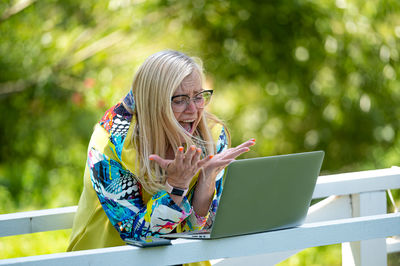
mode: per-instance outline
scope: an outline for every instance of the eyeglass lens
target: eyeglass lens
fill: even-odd
[[[187,95],[183,95],[172,97],[171,102],[173,110],[177,112],[183,112],[189,105],[191,100],[192,100],[197,108],[204,108],[210,101],[212,95],[212,91],[204,91],[199,93],[192,98],[191,98]]]

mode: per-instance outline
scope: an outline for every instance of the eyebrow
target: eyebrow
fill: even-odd
[[[173,98],[183,96],[191,97],[189,95],[185,94],[178,94],[180,95],[175,95],[170,98]],[[198,91],[193,94],[196,95],[206,90],[202,89],[201,91]]]
[[[189,97],[189,95],[185,94],[181,94],[179,95],[175,95],[170,98],[173,98],[182,96],[186,96]]]

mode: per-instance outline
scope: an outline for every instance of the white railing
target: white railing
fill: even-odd
[[[387,253],[400,252],[400,240],[392,236],[400,235],[400,213],[387,213],[386,200],[386,190],[400,188],[400,167],[325,176],[319,176],[313,198],[327,198],[311,206],[305,224],[296,228],[256,234],[212,240],[185,240],[181,239],[173,240],[171,246],[148,248],[143,249],[131,246],[124,246],[35,256],[0,260],[0,265],[111,265],[117,261],[118,265],[168,265],[186,263],[195,261],[212,260],[213,264],[220,266],[227,265],[273,265],[295,254],[305,248],[333,244],[342,243],[342,265],[387,265]],[[63,208],[0,215],[0,237],[71,228],[76,206]]]

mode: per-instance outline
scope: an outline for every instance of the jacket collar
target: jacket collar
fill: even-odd
[[[124,106],[127,110],[129,112],[133,114],[135,110],[135,102],[132,89],[129,92],[122,101]]]

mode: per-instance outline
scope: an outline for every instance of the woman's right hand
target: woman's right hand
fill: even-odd
[[[162,167],[161,168],[165,170],[167,174],[167,178],[168,182],[171,186],[184,189],[188,188],[192,179],[200,169],[199,163],[202,150],[192,145],[187,150],[185,154],[183,146],[178,148],[175,154],[175,158],[172,160],[165,159],[155,154],[150,155],[148,159],[153,160]]]

